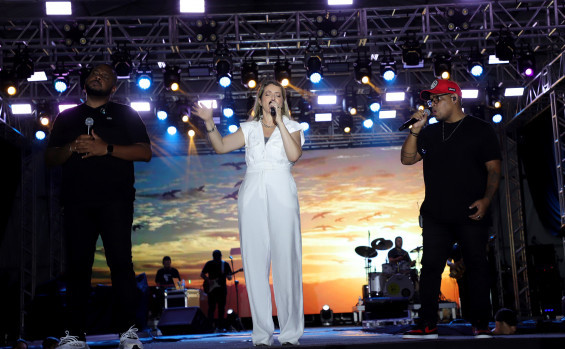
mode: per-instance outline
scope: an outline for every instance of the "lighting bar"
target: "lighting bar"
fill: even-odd
[[[34,72],[34,73],[31,77],[27,78],[27,81],[30,82],[42,81],[46,81],[48,80],[45,72],[43,71],[37,71],[39,72]]]
[[[353,4],[353,0],[328,0],[328,5],[351,5]]]
[[[77,106],[77,104],[63,104],[59,105],[59,112],[63,112],[64,110],[72,108]]]
[[[469,99],[479,98],[478,97],[478,93],[480,92],[476,89],[463,89],[462,92],[462,98]]]
[[[506,88],[505,91],[504,95],[507,96],[522,96],[524,91],[524,88],[522,87],[518,87],[516,88]]]
[[[316,113],[315,116],[315,122],[331,122],[332,120],[332,114],[330,113]]]
[[[489,64],[505,64],[510,62],[508,61],[504,61],[500,60],[495,56],[497,55],[489,55]]]
[[[318,96],[318,104],[336,104],[337,102],[337,96],[335,95],[326,95],[324,96]]]
[[[386,101],[404,101],[405,99],[405,92],[388,92],[390,93],[386,93]]]
[[[204,13],[205,11],[205,1],[203,0],[180,0],[180,12],[183,13]]]
[[[72,6],[70,1],[46,1],[46,14],[49,15],[72,15]]]
[[[217,101],[215,100],[201,100],[197,102],[199,103],[197,104],[205,106],[206,108],[217,109],[218,107]]]
[[[381,110],[379,113],[379,119],[391,119],[396,118],[396,110]]]
[[[32,112],[31,104],[12,104],[11,106],[12,112],[14,115],[19,114],[17,115],[27,114],[31,114]]]
[[[130,105],[133,109],[139,112],[144,111],[149,111],[151,110],[151,106],[149,102],[131,102]]]

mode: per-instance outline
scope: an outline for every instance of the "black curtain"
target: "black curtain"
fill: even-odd
[[[557,176],[554,158],[553,139],[553,135],[550,110],[548,109],[522,128],[519,132],[520,136],[520,140],[518,148],[519,155],[522,161],[535,208],[544,227],[553,235],[558,235],[561,224],[557,182]]]

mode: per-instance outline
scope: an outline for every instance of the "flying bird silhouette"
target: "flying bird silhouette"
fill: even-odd
[[[144,225],[140,224],[135,224],[133,225],[132,226],[132,230],[135,231],[139,229]]]
[[[317,214],[313,216],[311,220],[313,220],[317,218],[325,218],[325,214],[326,215],[332,212],[328,211],[324,211],[326,212],[322,212]]]
[[[342,217],[335,219],[335,222],[342,222],[344,218],[345,217]]]
[[[168,191],[163,193],[162,196],[164,198],[177,198],[175,194],[181,192],[181,190],[175,189],[174,190]]]
[[[243,165],[247,164],[245,163],[247,162],[231,162],[227,163],[224,163],[220,165],[223,166],[232,166],[236,169],[234,170],[241,170]]]
[[[240,186],[242,184],[243,180],[241,180],[237,182],[234,186],[234,188]]]
[[[374,217],[374,215],[371,215],[363,217],[359,219],[358,220],[358,221],[362,221],[364,220],[368,222],[370,219],[370,218]]]
[[[206,186],[203,185],[201,186],[196,188],[197,192],[198,191],[204,192],[204,187]]]
[[[226,199],[233,198],[235,200],[239,199],[238,198],[238,191],[234,191],[233,193],[226,195],[221,199]]]
[[[321,226],[317,226],[314,228],[319,228],[323,230],[324,231],[325,231],[329,228],[335,228],[335,227],[327,225],[319,225]]]

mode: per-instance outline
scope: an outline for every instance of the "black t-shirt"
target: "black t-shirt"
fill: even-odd
[[[406,251],[402,249],[398,250],[397,248],[392,248],[388,253],[389,262],[391,258],[396,258],[402,255],[403,259],[395,263],[396,264],[400,263],[400,261],[404,261],[411,262],[411,259],[407,251]]]
[[[177,269],[172,267],[167,270],[164,268],[159,269],[156,275],[155,282],[158,285],[174,285],[174,282],[173,278],[175,278],[180,279],[180,275]]]
[[[127,201],[133,201],[135,197],[134,180],[134,163],[111,156],[95,156],[84,160],[78,153],[73,153],[69,159],[62,166],[63,170],[62,197],[63,203],[82,202]],[[62,147],[73,141],[79,136],[87,133],[86,118],[91,117],[94,121],[92,129],[99,137],[109,144],[120,145],[129,145],[137,143],[150,143],[145,126],[135,110],[125,105],[110,102],[98,108],[92,108],[85,104],[61,112],[57,117],[53,125],[49,140],[48,147]]]
[[[467,116],[456,123],[448,123],[440,122],[425,127],[420,133],[418,140],[418,151],[423,158],[423,170],[425,186],[425,199],[421,207],[421,213],[424,217],[428,216],[439,222],[465,224],[488,224],[489,219],[478,221],[471,220],[468,216],[473,213],[468,208],[473,202],[484,197],[487,180],[487,171],[485,163],[492,160],[501,159],[501,152],[495,131],[488,123],[471,116]]]
[[[228,263],[224,261],[218,262],[211,260],[206,263],[202,271],[203,274],[208,274],[209,279],[217,281],[221,287],[226,287],[226,277],[232,273],[231,267]],[[222,270],[222,264],[223,266],[223,273]]]

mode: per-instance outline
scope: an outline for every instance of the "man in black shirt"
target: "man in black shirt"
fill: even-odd
[[[207,262],[201,272],[201,276],[204,280],[204,289],[208,296],[208,317],[210,321],[214,321],[214,312],[215,314],[216,304],[218,308],[218,321],[216,324],[216,328],[224,325],[223,321],[224,317],[227,292],[226,278],[231,281],[232,277],[232,271],[230,265],[221,259],[222,255],[220,250],[215,250],[213,253],[213,259]]]
[[[401,149],[401,162],[406,165],[412,165],[423,159],[423,171],[425,186],[425,198],[420,210],[423,230],[423,252],[420,292],[422,303],[419,321],[414,329],[405,333],[404,338],[437,338],[437,315],[441,276],[451,248],[455,242],[459,243],[466,266],[467,277],[473,288],[470,298],[469,319],[473,326],[475,337],[489,337],[488,323],[490,316],[490,306],[488,272],[486,249],[490,219],[488,209],[499,186],[501,153],[496,135],[489,123],[463,113],[461,101],[461,88],[450,80],[435,80],[430,89],[421,92],[421,98],[427,100],[438,123],[426,126],[427,116],[424,111],[418,111],[412,117],[419,119],[412,127]]]
[[[171,266],[172,262],[170,256],[165,256],[162,261],[163,265],[163,268],[159,269],[156,275],[155,282],[158,286],[165,287],[175,287],[173,278],[180,279],[180,275],[177,269]]]
[[[70,310],[69,325],[72,334],[83,338],[86,328],[86,315],[91,283],[92,268],[98,235],[102,237],[107,263],[110,269],[112,285],[115,297],[115,323],[117,332],[125,332],[135,321],[136,296],[137,291],[131,251],[131,235],[133,215],[134,187],[134,161],[149,161],[152,155],[149,138],[144,125],[136,111],[127,106],[110,102],[110,97],[116,89],[117,77],[112,67],[104,64],[95,67],[85,81],[86,102],[74,108],[61,112],[54,122],[45,156],[47,165],[62,165],[62,201],[64,212],[65,239],[67,252],[68,304]]]
[[[403,241],[402,237],[399,236],[395,238],[395,247],[388,252],[388,259],[390,264],[397,270],[400,263],[406,262],[407,270],[403,270],[408,274],[412,261],[407,251],[402,249]]]

